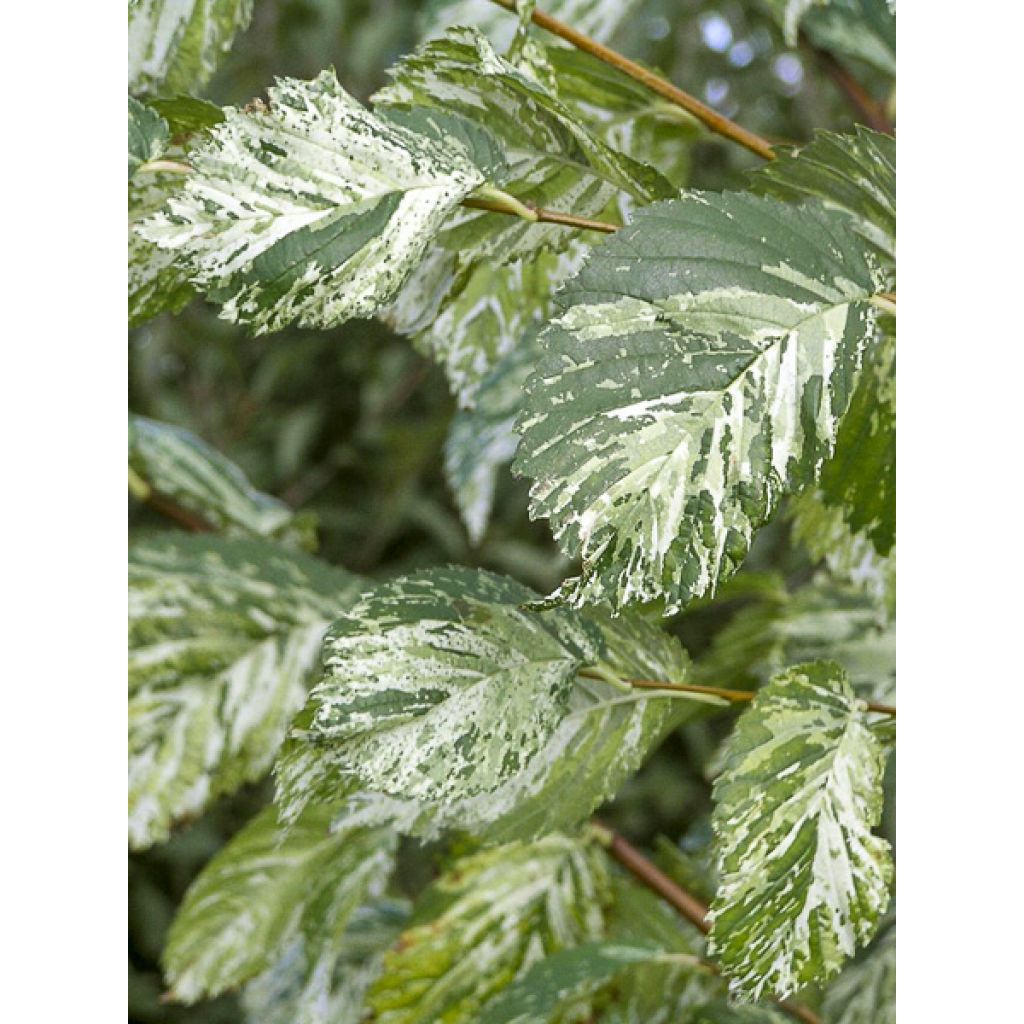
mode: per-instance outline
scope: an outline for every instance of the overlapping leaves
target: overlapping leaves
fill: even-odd
[[[739,720],[729,745],[725,770],[716,782],[713,824],[718,842],[720,886],[712,906],[711,952],[717,957],[737,994],[756,1000],[763,995],[786,996],[805,985],[827,979],[872,936],[888,903],[893,870],[888,843],[871,833],[881,818],[884,748],[868,726],[866,706],[856,698],[843,670],[833,662],[814,662],[795,667],[773,679]]]
[[[500,157],[484,131],[443,114],[419,112],[396,121],[371,114],[343,91],[332,71],[325,71],[310,83],[284,78],[268,91],[269,107],[257,103],[244,110],[228,108],[225,119],[190,156],[195,169],[181,194],[169,199],[169,212],[153,217],[142,233],[162,248],[183,250],[195,279],[223,308],[223,317],[248,324],[259,334],[293,323],[326,327],[371,314],[393,298],[452,209],[500,165]]]
[[[289,721],[304,699],[308,671],[314,663],[326,625],[356,598],[361,583],[352,575],[266,541],[181,535],[135,543],[129,554],[129,844],[138,849],[167,838],[171,825],[201,812],[213,798],[259,777],[270,767]]]
[[[575,604],[605,600],[617,605],[660,599],[672,610],[709,591],[734,570],[746,553],[753,531],[772,513],[783,492],[813,482],[833,449],[877,314],[870,301],[887,283],[876,256],[854,232],[847,217],[810,202],[798,207],[747,195],[690,193],[683,198],[638,210],[635,221],[592,252],[584,268],[559,296],[564,312],[541,336],[546,353],[528,385],[516,469],[532,478],[532,514],[548,517],[565,552],[583,559],[583,575],[565,582],[558,595]]]

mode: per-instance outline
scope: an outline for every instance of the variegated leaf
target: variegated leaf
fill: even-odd
[[[483,130],[442,113],[417,111],[398,122],[368,112],[342,89],[332,71],[324,71],[310,83],[285,78],[269,89],[270,107],[258,103],[243,110],[227,108],[226,118],[190,156],[195,170],[181,194],[169,199],[169,212],[152,218],[142,229],[143,236],[166,249],[181,249],[195,279],[222,308],[224,318],[250,325],[258,335],[297,321],[304,326],[333,327],[353,317],[367,317],[390,301],[423,255],[426,247],[459,202],[500,168],[500,156]]]
[[[490,0],[428,0],[420,17],[419,30],[423,39],[438,36],[451,26],[471,26],[483,33],[498,50],[503,51],[512,43],[517,27],[517,17],[499,8]],[[541,5],[545,12],[574,26],[577,30],[605,43],[637,6],[638,0],[545,0]]]
[[[375,1024],[467,1024],[477,1021],[485,1003],[547,954],[602,937],[607,880],[604,856],[595,843],[553,835],[532,843],[514,843],[460,859],[422,898],[414,917],[415,922],[386,957],[384,973],[371,989],[369,1000]]]
[[[130,327],[135,327],[162,312],[178,313],[194,296],[186,269],[176,262],[173,253],[163,250],[140,235],[137,229],[143,222],[164,209],[170,196],[182,188],[183,180],[180,174],[163,172],[140,175],[128,183],[128,320]]]
[[[784,997],[805,985],[826,980],[872,936],[888,903],[893,867],[888,843],[871,832],[881,819],[884,749],[868,725],[866,707],[855,695],[842,668],[833,662],[814,662],[792,668],[770,681],[739,720],[728,748],[725,770],[715,784],[713,825],[718,845],[719,888],[711,909],[710,951],[717,957],[735,994],[755,1001],[766,995]]]
[[[272,966],[246,985],[240,996],[248,1024],[360,1024],[365,1018],[365,996],[369,987],[381,973],[384,954],[408,924],[409,906],[406,900],[382,899],[357,906],[335,948],[333,972],[328,958],[321,958],[322,968],[310,976],[301,940],[294,942]]]
[[[896,536],[896,359],[895,318],[884,314],[880,319],[880,336],[867,353],[864,367],[838,435],[834,455],[822,468],[820,490],[825,504],[840,509],[851,533],[868,539],[880,556],[887,557],[894,548]]]
[[[139,497],[167,498],[211,527],[230,536],[267,537],[307,549],[316,547],[315,525],[308,516],[297,514],[283,502],[255,489],[238,466],[188,430],[128,413],[128,462]]]
[[[425,571],[375,588],[333,624],[323,646],[323,670],[277,769],[279,792],[288,815],[302,799],[310,762],[322,761],[372,792],[440,804],[491,792],[520,772],[535,758],[565,715],[578,667],[596,660],[601,650],[601,634],[568,608],[539,613],[521,607],[536,595],[510,579],[478,571],[451,568]]]
[[[532,838],[579,824],[599,805],[609,799],[673,727],[707,713],[714,705],[695,699],[674,699],[648,693],[624,695],[615,680],[650,678],[682,683],[688,676],[688,658],[677,640],[633,613],[614,618],[600,609],[587,609],[583,620],[589,634],[599,630],[594,647],[604,651],[570,687],[566,703],[556,716],[554,728],[528,760],[519,754],[520,766],[492,789],[469,795],[456,774],[448,780],[452,795],[444,801],[418,798],[387,783],[367,788],[344,754],[302,738],[288,742],[277,768],[278,800],[286,817],[307,804],[350,796],[340,822],[350,824],[393,822],[401,831],[431,839],[447,828],[469,831],[490,843]],[[517,605],[537,596],[515,584],[515,593],[504,592]]]
[[[823,1014],[826,1024],[896,1024],[896,929],[894,923],[883,929],[873,942],[859,957],[849,964],[829,986],[825,996]]]
[[[686,1024],[789,1024],[790,1019],[781,1012],[763,1006],[747,1005],[718,1000],[698,1007],[686,1019]]]
[[[803,544],[814,559],[823,560],[828,571],[836,580],[847,581],[871,597],[875,605],[889,620],[895,616],[896,583],[896,553],[894,548],[885,556],[880,556],[868,536],[852,532],[844,518],[842,508],[826,506],[819,490],[810,490],[794,498],[789,507],[794,539]]]
[[[603,986],[639,967],[678,959],[680,954],[671,954],[653,945],[606,941],[590,943],[558,951],[534,964],[525,974],[503,991],[485,1007],[478,1018],[479,1024],[544,1024],[563,1019],[562,1015],[570,1008],[576,1010]],[[688,966],[694,967],[697,957],[687,957]]]
[[[519,439],[513,428],[523,402],[523,388],[539,357],[536,328],[526,331],[518,343],[482,380],[472,409],[458,411],[452,420],[444,450],[444,471],[472,544],[478,545],[483,538],[492,510],[498,472],[512,461]]]
[[[891,702],[896,692],[896,635],[894,625],[879,614],[877,603],[854,587],[834,582],[821,574],[791,594],[783,588],[741,611],[716,635],[710,649],[695,665],[697,680],[712,685],[747,688],[764,682],[791,664],[828,658],[841,664],[859,698]]]
[[[138,94],[163,94],[198,91],[205,85],[238,33],[248,26],[252,14],[253,0],[128,0],[128,61],[129,91]]]
[[[147,162],[159,158],[166,150],[169,139],[168,125],[160,115],[155,111],[129,96],[128,101],[128,178],[130,182],[138,168]]]
[[[744,558],[754,530],[772,514],[782,494],[815,481],[834,445],[877,314],[872,301],[887,281],[875,255],[853,231],[847,217],[811,203],[799,207],[743,194],[688,193],[685,197],[638,210],[635,221],[592,252],[582,271],[557,296],[565,312],[542,333],[544,357],[527,384],[515,469],[533,479],[531,514],[549,518],[565,554],[582,557],[583,575],[565,582],[557,596],[573,603],[663,601],[666,611],[678,610],[692,597],[711,592]]]
[[[843,211],[852,218],[858,232],[876,247],[880,254],[895,264],[896,228],[896,140],[892,137],[857,125],[851,134],[818,133],[811,143],[788,152],[782,152],[753,176],[751,184],[755,192],[785,200],[819,199],[827,208]]]
[[[510,169],[501,187],[522,202],[597,218],[621,192],[643,202],[673,194],[671,187],[655,170],[614,151],[593,135],[578,116],[536,80],[499,55],[483,35],[471,29],[455,28],[439,39],[428,42],[389,71],[392,82],[373,97],[375,108],[389,111],[428,107],[451,112],[485,125],[499,142]],[[532,253],[544,246],[556,249],[565,247],[575,237],[563,227],[464,208],[452,217],[437,241],[466,260],[469,252],[474,259],[505,260]]]
[[[295,1005],[310,1019],[316,1019],[315,1004],[327,998],[346,936],[347,925],[360,905],[381,898],[393,866],[395,834],[385,828],[330,832],[331,808],[313,809],[282,833],[272,806],[258,815],[210,862],[188,890],[168,935],[163,964],[173,997],[186,1003],[222,993],[278,965],[282,959],[299,962],[303,984]]]
[[[355,601],[361,583],[352,575],[266,541],[175,535],[134,544],[129,553],[129,845],[137,850],[166,839],[173,824],[200,813],[212,799],[262,775],[270,767],[292,714],[302,705],[308,676],[328,622]]]

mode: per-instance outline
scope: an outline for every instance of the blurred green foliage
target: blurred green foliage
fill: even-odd
[[[492,521],[480,548],[472,548],[442,476],[442,448],[454,407],[441,370],[378,322],[355,322],[325,333],[294,328],[260,339],[220,319],[200,298],[178,316],[159,318],[130,333],[129,406],[138,413],[189,428],[241,466],[256,486],[318,516],[321,557],[370,577],[385,578],[417,568],[452,562],[502,571],[546,592],[571,569],[553,543],[546,524],[528,522],[526,482],[501,474]],[[810,54],[786,47],[776,26],[754,0],[644,0],[613,41],[618,50],[661,69],[671,80],[772,140],[801,141],[823,126],[841,130],[853,124],[850,109]],[[207,96],[220,103],[244,103],[263,92],[276,74],[308,78],[332,64],[345,88],[363,100],[384,83],[386,67],[416,45],[423,4],[410,0],[256,0],[254,18],[212,81]],[[225,1024],[242,1018],[230,996],[190,1008],[162,1003],[159,957],[168,924],[189,882],[204,864],[270,797],[269,783],[239,793],[163,845],[129,860],[129,1018],[139,1022]],[[601,816],[641,845],[665,836],[659,858],[666,870],[695,877],[709,841],[710,782],[703,774],[730,722],[723,718],[686,727],[670,738]],[[736,598],[697,605],[672,625],[697,658],[769,570],[795,580],[810,576],[803,554],[791,547],[784,519],[764,529],[745,568],[729,590]],[[713,189],[742,186],[755,158],[720,139],[703,135],[692,147],[689,185]],[[436,853],[408,846],[400,856],[398,885],[413,896],[436,870]],[[129,519],[132,532],[168,526],[156,513],[133,503]],[[858,69],[867,85],[873,85],[871,69]],[[673,861],[672,846],[685,852]]]

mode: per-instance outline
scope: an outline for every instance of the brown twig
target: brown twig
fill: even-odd
[[[683,917],[705,934],[709,933],[708,907],[661,871],[626,839],[605,825],[595,820],[592,826],[610,855],[637,879],[667,902]],[[788,999],[774,1001],[788,1013],[805,1024],[821,1024],[820,1018],[809,1007]],[[719,974],[721,969],[716,965],[703,960],[702,965]]]
[[[537,216],[531,219],[542,223],[550,223],[607,233],[613,233],[620,229],[616,225],[603,221],[599,221],[537,207],[525,202],[524,205]],[[468,197],[460,204],[466,207],[515,215],[513,212],[499,202],[477,197]]]
[[[770,142],[737,124],[671,83],[626,57],[578,31],[571,26],[535,8],[532,14],[533,23],[619,70],[670,102],[689,112],[710,130],[743,146],[766,160],[774,159],[775,155]],[[516,0],[491,0],[496,4],[511,12],[516,12]]]
[[[830,78],[860,115],[866,125],[877,131],[890,135],[894,134],[894,128],[884,108],[850,72],[837,60],[833,54],[814,45],[802,31],[799,40],[815,58],[823,72]]]

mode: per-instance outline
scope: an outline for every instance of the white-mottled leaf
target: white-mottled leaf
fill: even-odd
[[[174,997],[186,1003],[225,992],[277,965],[283,958],[301,963],[302,995],[295,1001],[301,1012],[315,1010],[314,1004],[329,992],[350,919],[361,904],[381,898],[393,866],[395,834],[385,828],[330,832],[331,808],[316,809],[307,813],[283,833],[272,806],[259,814],[211,861],[188,890],[168,936],[162,963]]]
[[[847,966],[828,987],[823,1006],[823,1018],[827,1024],[896,1024],[896,929],[894,923],[882,931],[865,951]]]
[[[375,109],[394,110],[428,107],[450,112],[484,125],[500,144],[509,169],[501,188],[523,202],[589,217],[599,217],[622,192],[642,202],[671,195],[673,190],[657,171],[612,149],[594,135],[579,116],[538,81],[498,54],[483,35],[468,28],[455,28],[441,38],[429,42],[388,71],[393,81],[373,96]],[[465,258],[501,260],[532,254],[543,246],[564,248],[576,234],[551,223],[538,223],[465,208],[452,217],[437,242]]]
[[[458,411],[452,420],[444,450],[444,471],[472,543],[477,546],[483,538],[492,510],[498,472],[512,461],[519,439],[513,427],[524,400],[523,388],[539,357],[536,328],[526,332],[519,341],[482,380],[472,409]]]
[[[223,56],[230,48],[236,34],[248,26],[252,14],[253,0],[128,0],[128,89],[135,94],[164,94],[199,91],[207,82]]]
[[[876,607],[890,620],[895,616],[896,582],[896,553],[894,548],[885,556],[879,555],[872,541],[865,535],[852,532],[843,515],[843,508],[826,506],[819,490],[810,490],[794,498],[789,507],[794,538],[806,547],[812,558],[823,561],[829,573],[838,580],[847,581],[871,597]]]
[[[129,551],[129,845],[137,850],[166,839],[173,824],[200,813],[212,799],[262,775],[270,767],[289,721],[304,699],[307,679],[328,622],[353,603],[361,583],[350,574],[267,541],[176,535],[138,542]]]
[[[795,667],[776,677],[758,693],[750,709],[740,717],[727,750],[726,768],[715,784],[713,825],[718,845],[719,888],[711,908],[710,951],[719,961],[735,994],[755,1001],[766,995],[783,997],[808,984],[825,981],[872,936],[888,904],[893,868],[888,842],[871,833],[881,818],[884,749],[868,725],[866,705],[856,697],[841,667],[833,662],[816,662]]]
[[[576,1007],[604,985],[635,968],[671,958],[669,954],[655,946],[606,941],[585,944],[556,952],[533,965],[524,975],[503,991],[483,1009],[478,1019],[479,1024],[544,1024],[561,1019],[560,1014],[570,1007]]]
[[[168,125],[160,115],[155,111],[129,96],[128,101],[128,179],[131,180],[138,168],[147,162],[159,158],[166,150],[169,139]]]
[[[851,134],[821,132],[806,146],[781,152],[752,177],[753,191],[785,200],[801,201],[811,198],[818,199],[828,208],[842,211],[851,217],[859,233],[874,245],[880,253],[894,264],[896,240],[896,139],[857,125]]]
[[[493,791],[528,766],[565,716],[578,667],[596,660],[601,651],[601,634],[570,609],[539,612],[522,608],[536,595],[510,579],[478,571],[451,568],[425,571],[375,588],[333,624],[323,646],[323,673],[277,767],[279,794],[288,816],[309,797],[308,774],[322,771],[318,761],[376,793],[440,804]]]
[[[315,526],[308,516],[297,514],[283,502],[255,489],[238,466],[188,430],[128,413],[128,464],[138,480],[159,499],[164,498],[193,514],[210,527],[229,536],[267,537],[307,549],[315,547]]]
[[[128,181],[128,326],[135,327],[161,312],[179,312],[194,296],[185,268],[176,263],[173,253],[162,250],[142,237],[136,230],[141,223],[165,208],[167,201],[183,184],[183,176],[173,173],[146,173]]]
[[[279,329],[295,321],[305,326],[332,327],[354,317],[368,317],[392,299],[456,205],[500,166],[500,157],[483,131],[442,113],[418,111],[399,122],[368,112],[342,89],[332,71],[324,71],[310,83],[281,78],[269,91],[269,107],[257,102],[244,110],[227,108],[226,117],[189,156],[195,169],[180,194],[169,199],[169,212],[152,218],[142,230],[144,237],[166,249],[181,249],[194,278],[222,308],[224,318],[250,325],[257,334]]]
[[[545,955],[602,937],[607,881],[604,853],[594,843],[553,835],[532,843],[514,843],[460,859],[422,898],[414,915],[415,926],[403,934],[394,949],[386,955],[384,972],[370,991],[369,1002],[375,1024],[475,1024],[485,1003]]]
[[[428,0],[419,19],[419,30],[423,39],[439,35],[452,26],[472,26],[484,34],[498,50],[503,51],[512,43],[517,27],[517,16],[499,8],[490,0]],[[579,31],[605,43],[637,6],[638,0],[546,0],[539,5],[547,13],[572,25]]]
[[[393,944],[408,923],[409,907],[406,900],[383,899],[363,904],[355,909],[336,947],[332,972],[329,959],[321,958],[322,967],[310,976],[301,938],[294,941],[273,965],[246,985],[240,996],[248,1024],[361,1024],[365,1017],[365,994],[381,972],[384,952]]]
[[[668,612],[713,589],[744,559],[754,530],[773,513],[782,494],[815,481],[833,447],[878,313],[870,301],[888,282],[875,252],[853,231],[848,217],[810,202],[800,207],[744,194],[687,193],[686,197],[637,210],[635,222],[592,251],[582,271],[557,296],[564,311],[540,336],[545,354],[528,384],[515,469],[533,479],[531,514],[549,518],[565,554],[582,557],[583,574],[565,582],[557,595],[571,603],[663,601]]]

